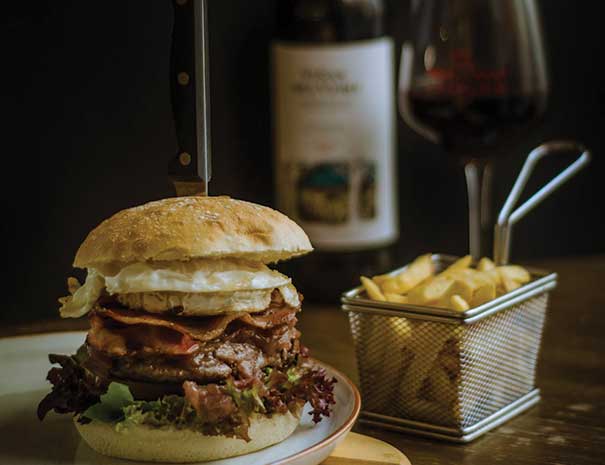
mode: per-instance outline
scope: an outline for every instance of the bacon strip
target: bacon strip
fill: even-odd
[[[250,314],[246,313],[238,319],[249,326],[265,329],[284,324],[290,326],[294,326],[297,321],[295,314],[296,310],[289,307],[282,308],[272,308],[260,314]]]
[[[237,313],[201,318],[180,318],[142,312],[128,309],[108,308],[97,309],[95,313],[105,318],[109,318],[126,325],[138,325],[161,326],[181,333],[199,341],[209,341],[221,335],[232,321],[239,320],[250,326],[264,329],[283,324],[293,325],[296,321],[295,310],[289,307],[278,309],[270,309],[260,314]]]
[[[187,355],[199,349],[199,344],[187,334],[176,332],[160,326],[144,328],[143,332],[138,324],[122,327],[111,327],[107,325],[107,320],[94,313],[91,317],[91,328],[87,337],[88,344],[98,350],[113,356],[121,357],[133,351],[145,353],[158,353],[172,355]]]
[[[101,308],[94,312],[104,318],[109,318],[125,325],[139,325],[164,327],[191,337],[199,341],[209,341],[219,336],[225,329],[229,323],[240,316],[236,314],[230,314],[200,319],[196,320],[152,314],[128,309],[108,308]]]
[[[255,314],[237,313],[199,318],[187,318],[148,313],[141,311],[116,307],[110,308],[97,307],[91,315],[91,329],[88,336],[88,343],[96,349],[114,356],[122,356],[134,350],[145,353],[161,353],[171,355],[187,355],[198,349],[198,342],[206,342],[217,338],[225,331],[229,324],[236,320],[248,326],[261,329],[267,329],[281,325],[294,326],[297,320],[296,315],[297,309],[286,306],[279,302],[275,302],[264,312]]]

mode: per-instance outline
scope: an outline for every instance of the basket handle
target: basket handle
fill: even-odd
[[[577,142],[567,141],[554,141],[543,144],[532,150],[528,156],[514,185],[498,217],[494,232],[494,258],[497,265],[507,264],[509,260],[512,226],[516,223],[559,187],[587,165],[590,161],[591,157],[590,151]],[[514,211],[512,211],[523,191],[529,178],[538,162],[544,157],[557,153],[568,153],[571,152],[579,152],[580,156],[564,170],[545,185]]]

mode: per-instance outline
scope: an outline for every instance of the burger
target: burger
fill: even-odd
[[[218,459],[248,453],[285,440],[298,426],[305,403],[314,423],[329,415],[334,401],[334,380],[327,377],[323,369],[313,364],[295,326],[302,299],[290,279],[267,265],[311,252],[312,246],[303,230],[283,214],[266,207],[226,197],[193,197],[167,198],[118,212],[91,231],[76,253],[74,267],[86,269],[87,275],[83,286],[74,278],[68,278],[69,296],[59,299],[62,318],[89,317],[90,327],[83,345],[72,355],[49,355],[53,367],[47,375],[53,390],[39,403],[38,416],[42,420],[49,411],[72,415],[77,430],[88,445],[101,454],[121,458],[161,462],[189,462]]]

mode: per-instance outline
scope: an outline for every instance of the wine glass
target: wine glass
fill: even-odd
[[[468,194],[469,214],[469,247],[472,257],[477,258],[483,255],[485,244],[480,238],[490,230],[489,205],[492,170],[490,161],[506,152],[544,111],[549,87],[539,14],[535,0],[412,0],[411,40],[402,46],[399,83],[399,109],[404,120],[411,128],[426,138],[443,146],[445,153],[464,163]]]

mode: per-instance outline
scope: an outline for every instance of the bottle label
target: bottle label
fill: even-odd
[[[389,244],[396,240],[398,233],[394,179],[394,143],[393,46],[390,38],[381,38],[340,45],[293,45],[289,43],[277,43],[273,45],[275,168],[277,207],[304,228],[316,248],[324,250],[350,250]]]

